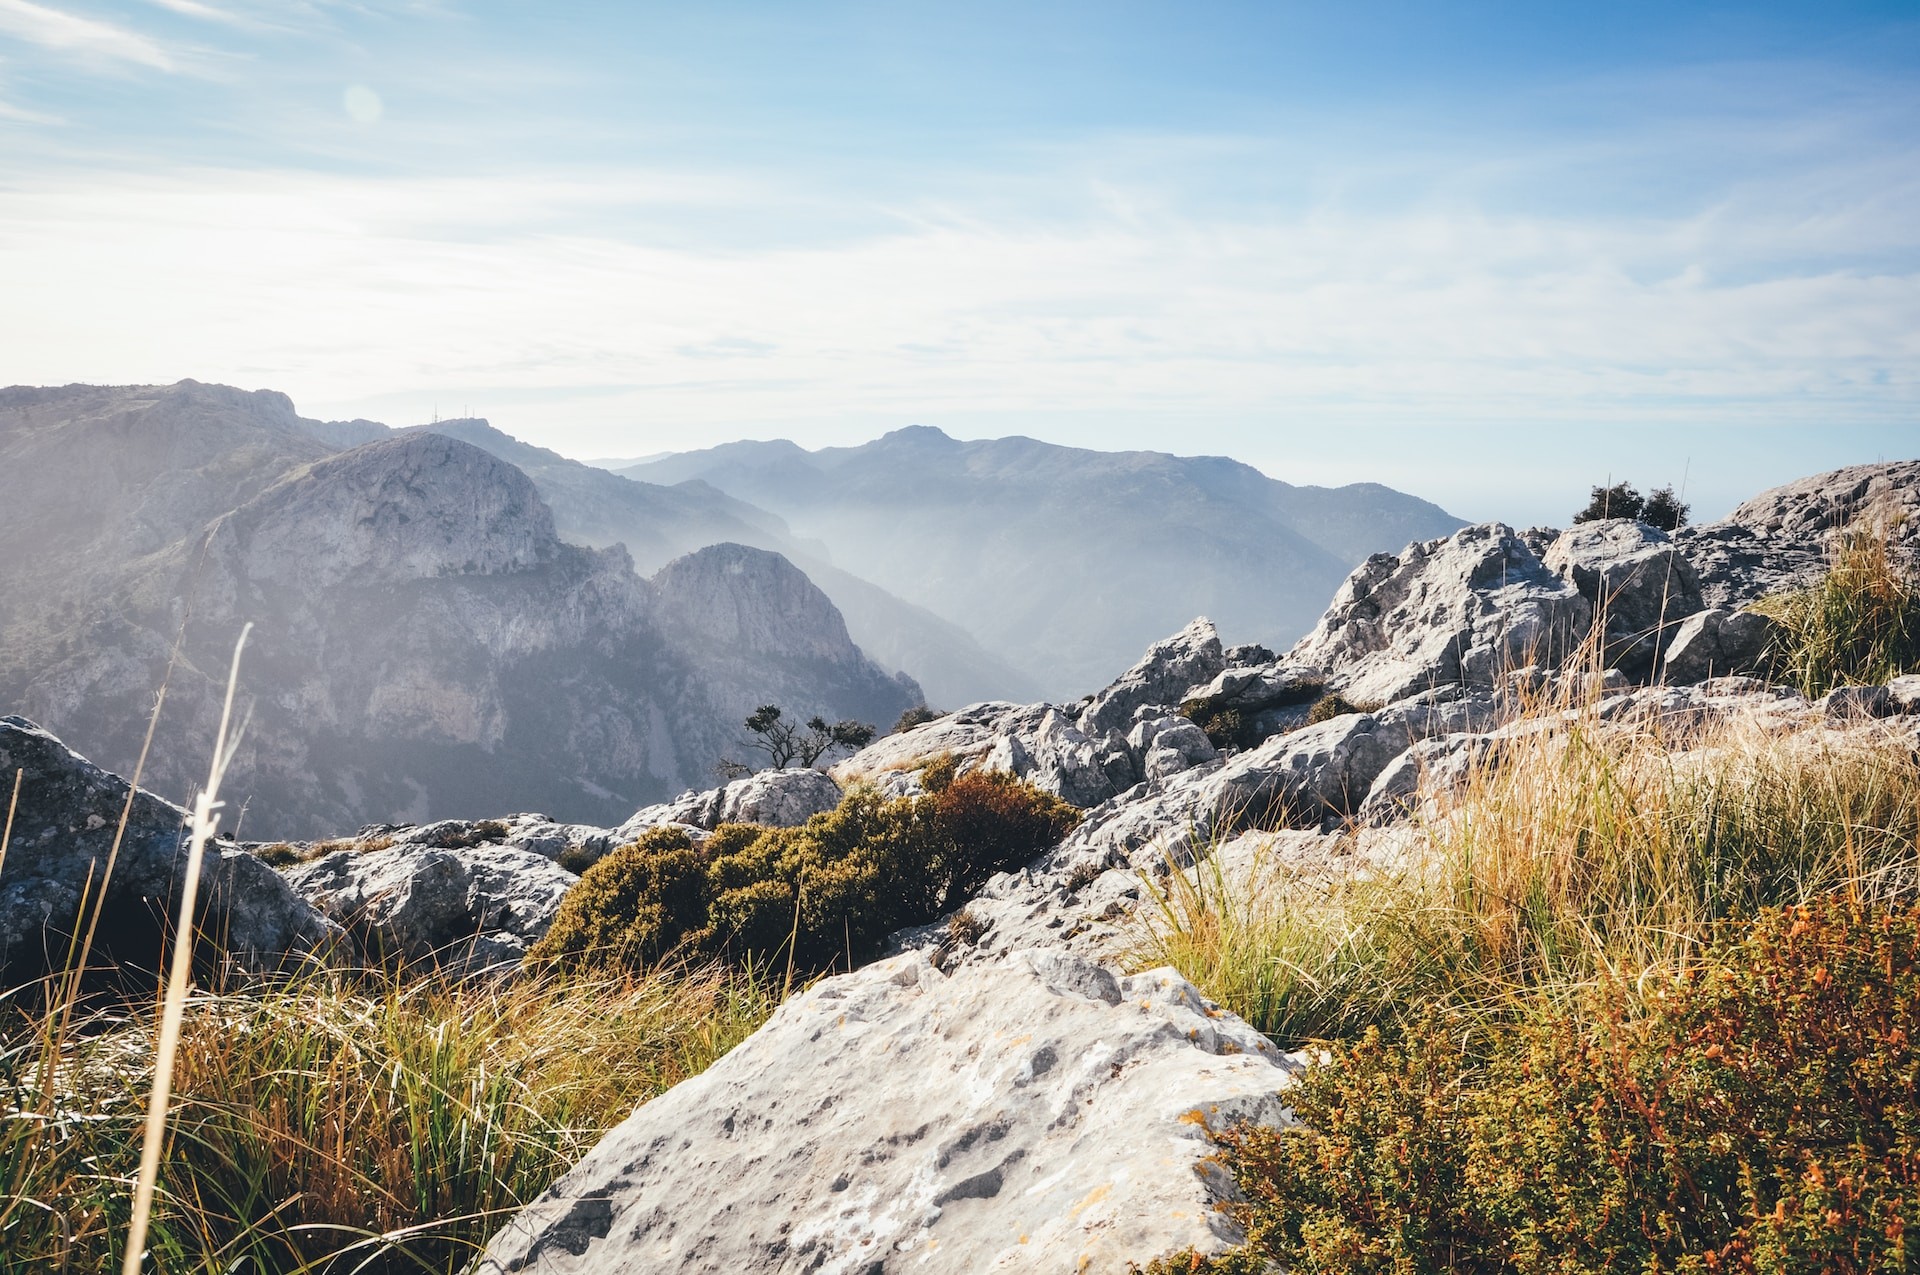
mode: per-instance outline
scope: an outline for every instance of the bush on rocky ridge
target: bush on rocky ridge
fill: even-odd
[[[1706,954],[1634,1010],[1638,996],[1618,982],[1590,1003],[1504,1024],[1433,1017],[1396,1042],[1374,1031],[1308,1073],[1288,1095],[1303,1124],[1294,1129],[1248,1128],[1227,1133],[1225,1158],[1248,1202],[1238,1208],[1250,1238],[1245,1251],[1214,1261],[1182,1259],[1156,1264],[1158,1271],[1255,1272],[1273,1261],[1322,1272],[1891,1271],[1910,1269],[1907,1233],[1920,1227],[1920,909],[1867,907],[1831,898],[1729,926]]]
[[[870,959],[893,930],[927,922],[966,901],[993,873],[1020,866],[1060,840],[1080,819],[1074,807],[1007,774],[936,775],[927,796],[887,800],[871,788],[857,787],[833,810],[792,829],[725,824],[697,848],[682,829],[657,829],[590,868],[562,903],[555,922],[531,956],[565,966],[646,968],[669,958],[718,959],[756,967],[788,963],[810,973]]]

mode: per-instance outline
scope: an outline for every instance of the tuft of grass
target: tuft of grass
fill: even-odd
[[[183,1006],[176,1048],[169,1127],[148,1240],[149,1268],[175,1272],[457,1275],[497,1225],[550,1184],[635,1106],[705,1067],[761,1025],[778,1000],[775,991],[751,974],[709,969],[655,971],[616,979],[532,978],[505,984],[318,974],[232,993],[196,993]],[[63,1034],[49,1011],[29,1013],[6,1001],[0,1014],[0,1275],[112,1269],[124,1260],[129,1201],[154,1058],[154,1024],[146,1013],[102,1009],[79,1015]]]
[[[1215,998],[1282,1042],[1351,1037],[1368,1026],[1399,1023],[1420,1006],[1445,1003],[1502,1015],[1577,994],[1597,979],[1661,974],[1679,965],[1730,915],[1836,893],[1861,901],[1892,903],[1911,898],[1920,884],[1920,760],[1897,740],[1838,742],[1730,723],[1679,734],[1602,722],[1578,710],[1519,736],[1481,762],[1460,787],[1429,793],[1438,810],[1418,829],[1425,850],[1403,870],[1287,877],[1223,872],[1209,856],[1159,889],[1136,960],[1173,964]]]
[[[1829,572],[1810,588],[1764,598],[1752,608],[1774,620],[1779,634],[1773,654],[1775,673],[1813,699],[1841,685],[1876,685],[1920,668],[1920,581],[1897,563],[1885,527],[1850,530],[1839,538]]]

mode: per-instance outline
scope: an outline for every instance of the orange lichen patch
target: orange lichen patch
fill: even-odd
[[[1089,1208],[1104,1201],[1111,1193],[1111,1183],[1103,1183],[1092,1190],[1089,1194],[1074,1205],[1070,1211],[1072,1215],[1077,1216]]]

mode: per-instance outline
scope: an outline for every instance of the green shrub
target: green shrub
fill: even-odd
[[[1765,598],[1753,608],[1775,621],[1778,631],[1773,658],[1775,672],[1813,698],[1841,685],[1874,685],[1920,667],[1920,582],[1896,566],[1885,531],[1863,530],[1843,535],[1828,574],[1811,588]]]
[[[1374,707],[1355,704],[1337,692],[1325,696],[1315,702],[1309,711],[1307,719],[1307,725],[1319,724],[1344,715],[1364,713],[1375,711]]]
[[[1893,1271],[1909,1269],[1905,1233],[1920,1226],[1920,909],[1878,909],[1830,899],[1730,925],[1699,962],[1643,1000],[1621,983],[1583,1005],[1507,1021],[1432,1016],[1395,1041],[1374,1030],[1307,1073],[1289,1093],[1300,1127],[1229,1131],[1224,1154],[1244,1195],[1248,1249],[1223,1262],[1162,1268],[1257,1271],[1266,1260],[1320,1272]]]
[[[922,704],[903,711],[896,722],[893,733],[901,733],[923,724],[937,720],[947,714]]]
[[[1211,697],[1185,701],[1180,706],[1180,714],[1198,726],[1217,749],[1248,749],[1259,743],[1261,738],[1252,717],[1243,714],[1236,708],[1225,707]]]
[[[928,796],[887,800],[865,786],[849,791],[837,808],[793,829],[724,824],[698,849],[682,833],[660,830],[594,864],[566,897],[547,936],[535,947],[534,958],[568,965],[644,968],[672,956],[719,959],[758,968],[787,963],[810,973],[869,959],[897,929],[931,921],[970,898],[992,874],[1022,865],[1062,838],[1080,819],[1075,808],[1004,773],[952,775],[936,762]]]

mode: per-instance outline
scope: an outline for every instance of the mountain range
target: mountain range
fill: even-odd
[[[1452,532],[1464,524],[1431,503],[1373,483],[1330,488],[1291,485],[1229,458],[1076,449],[1020,437],[961,442],[931,427],[909,427],[863,445],[809,451],[787,441],[741,442],[668,456],[621,469],[621,475],[654,483],[700,482],[781,516],[797,537],[823,545],[835,562],[890,592],[958,624],[1056,698],[1074,698],[1097,689],[1149,642],[1204,613],[1241,639],[1285,646],[1307,631],[1348,572],[1369,555]]]
[[[759,703],[886,726],[911,705],[1078,696],[1164,631],[1208,610],[1237,638],[1283,643],[1304,630],[1347,569],[1371,551],[1456,527],[1445,512],[1385,487],[1295,488],[1228,459],[1081,451],[1020,439],[960,443],[933,429],[901,430],[861,447],[808,452],[790,443],[750,443],[658,457],[618,473],[573,461],[470,419],[404,428],[302,417],[284,394],[186,382],[164,386],[0,389],[0,610],[0,699],[115,769],[133,768],[157,687],[169,686],[146,781],[184,796],[205,771],[232,644],[246,621],[255,625],[242,673],[252,712],[229,787],[248,836],[282,837],[479,808],[543,810],[565,820],[605,824],[707,780],[720,757],[741,754],[741,722]]]

